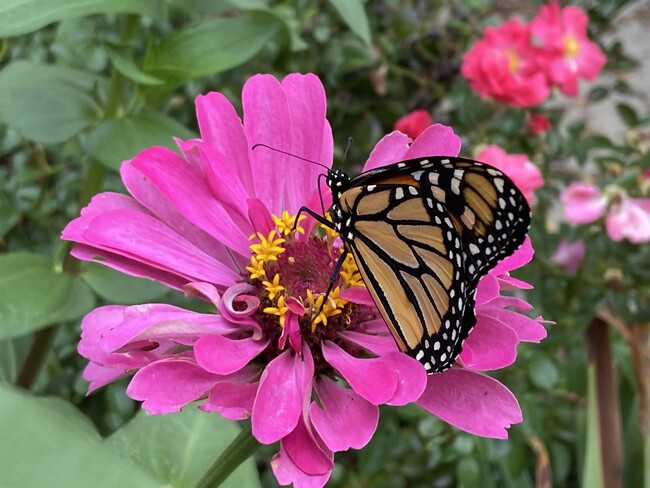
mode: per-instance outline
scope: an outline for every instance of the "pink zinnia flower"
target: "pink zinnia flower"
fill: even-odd
[[[484,38],[476,42],[464,57],[461,70],[463,75],[470,80],[471,87],[485,98],[491,97],[498,101],[518,107],[527,107],[539,104],[549,96],[549,87],[543,73],[538,65],[537,55],[530,42],[530,28],[516,19],[503,23],[497,28],[486,28]]]
[[[397,120],[394,125],[394,129],[403,133],[413,139],[417,138],[424,130],[432,124],[432,119],[429,113],[425,110],[415,110]]]
[[[529,203],[533,201],[534,197],[534,190],[540,188],[544,183],[540,169],[523,154],[508,154],[501,147],[494,145],[490,145],[485,147],[477,157],[477,160],[487,163],[499,169],[509,176],[522,192]]]
[[[564,212],[568,221],[577,224],[584,224],[596,221],[604,214],[607,204],[607,197],[600,192],[600,189],[593,185],[584,183],[573,183],[560,193],[560,199],[564,206]]]
[[[611,207],[605,220],[605,227],[611,239],[615,241],[619,241],[627,238],[631,243],[636,244],[650,241],[650,198],[630,198],[626,195],[621,195],[618,201],[614,202]]]
[[[531,132],[538,134],[543,133],[549,130],[551,126],[550,121],[546,115],[539,113],[532,113],[528,121],[528,127]]]
[[[478,321],[455,368],[428,377],[421,363],[400,352],[371,300],[351,257],[347,260],[328,300],[323,303],[332,268],[341,251],[338,237],[309,218],[296,222],[296,213],[303,204],[318,209],[318,167],[263,148],[250,150],[259,142],[331,166],[333,146],[323,87],[316,76],[291,74],[281,82],[265,74],[250,79],[243,88],[243,123],[223,94],[213,93],[198,97],[196,103],[201,139],[178,142],[182,156],[162,147],[149,148],[123,164],[120,175],[132,196],[110,193],[99,194],[63,232],[63,238],[77,242],[72,254],[81,259],[94,260],[136,276],[148,277],[201,299],[220,313],[200,313],[165,304],[99,307],[84,318],[79,352],[90,361],[84,373],[92,391],[124,375],[134,373],[126,392],[154,414],[174,412],[193,401],[201,401],[199,408],[235,420],[251,417],[253,437],[266,445],[280,440],[280,450],[270,463],[280,484],[321,488],[332,473],[334,452],[366,446],[376,429],[380,404],[399,405],[417,401],[422,407],[459,428],[480,436],[506,438],[509,425],[521,421],[521,412],[513,394],[503,385],[478,371],[501,368],[514,362],[519,341],[540,341],[546,333],[539,320],[520,314],[531,306],[521,299],[501,295],[502,289],[531,287],[509,276],[509,271],[527,263],[533,255],[529,241],[481,280],[476,300]],[[457,155],[461,142],[450,128],[434,124],[414,141],[396,131],[378,142],[364,169],[425,155]]]
[[[551,258],[552,261],[570,274],[576,274],[585,255],[585,245],[583,240],[579,239],[573,242],[562,239],[558,244]]]
[[[533,42],[541,48],[542,65],[545,70],[550,83],[557,85],[564,94],[574,96],[578,94],[578,81],[580,77],[591,81],[597,77],[605,64],[606,58],[598,46],[587,38],[588,17],[578,6],[567,6],[561,9],[558,2],[554,1],[541,7],[538,16],[531,21],[530,28],[533,35]]]

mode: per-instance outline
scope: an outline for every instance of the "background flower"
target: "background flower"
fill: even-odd
[[[394,129],[401,132],[414,139],[418,136],[428,127],[432,124],[432,120],[428,111],[424,110],[415,110],[398,119],[394,125]]]
[[[527,107],[539,104],[548,97],[549,89],[530,41],[530,28],[516,19],[502,23],[499,27],[489,27],[485,29],[484,38],[476,42],[464,56],[461,70],[463,75],[469,79],[471,87],[483,97],[491,97],[498,101],[517,107]]]
[[[588,17],[579,7],[571,5],[561,8],[556,0],[541,7],[539,13],[530,23],[530,27],[534,40],[534,44],[541,47],[540,55],[543,60],[540,65],[544,68],[550,83],[558,86],[563,93],[570,96],[576,96],[578,92],[578,79],[583,78],[589,80],[595,79],[600,73],[607,59],[598,46],[587,38]]]

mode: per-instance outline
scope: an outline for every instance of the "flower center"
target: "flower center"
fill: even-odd
[[[515,73],[516,72],[518,68],[520,63],[520,59],[518,55],[512,50],[508,49],[507,51],[506,49],[506,54],[508,61],[508,69],[511,73]]]
[[[578,55],[580,50],[580,46],[575,36],[571,35],[567,35],[564,39],[564,53],[566,57],[574,57]]]
[[[266,236],[259,232],[250,238],[255,241],[251,246],[252,253],[246,281],[255,287],[260,303],[257,314],[264,331],[271,339],[271,343],[279,343],[277,353],[287,344],[279,339],[284,335],[285,328],[298,324],[300,338],[311,347],[326,339],[338,342],[337,333],[349,328],[374,313],[371,308],[354,304],[342,297],[348,289],[364,285],[352,255],[348,254],[333,284],[330,293],[326,295],[336,264],[343,252],[336,232],[324,226],[316,226],[309,235],[305,235],[305,229],[298,224],[306,217],[301,217],[298,223],[285,210],[281,217],[273,217],[276,227]],[[318,369],[318,347],[312,349]],[[294,322],[287,324],[287,316]]]

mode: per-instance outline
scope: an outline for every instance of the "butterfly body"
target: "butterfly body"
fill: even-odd
[[[330,171],[327,182],[332,191],[332,221],[343,242],[346,251],[352,253],[366,286],[401,350],[419,360],[429,373],[445,371],[453,364],[462,350],[462,344],[477,321],[474,310],[476,289],[479,280],[502,259],[512,254],[523,242],[530,223],[530,209],[523,195],[505,174],[489,166],[466,158],[437,156],[408,160],[362,173],[352,179],[339,171]]]

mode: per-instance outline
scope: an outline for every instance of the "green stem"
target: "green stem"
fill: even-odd
[[[242,428],[239,434],[216,460],[200,480],[195,488],[214,488],[219,486],[239,465],[250,457],[259,446],[258,442],[252,435],[251,422],[247,422]]]

